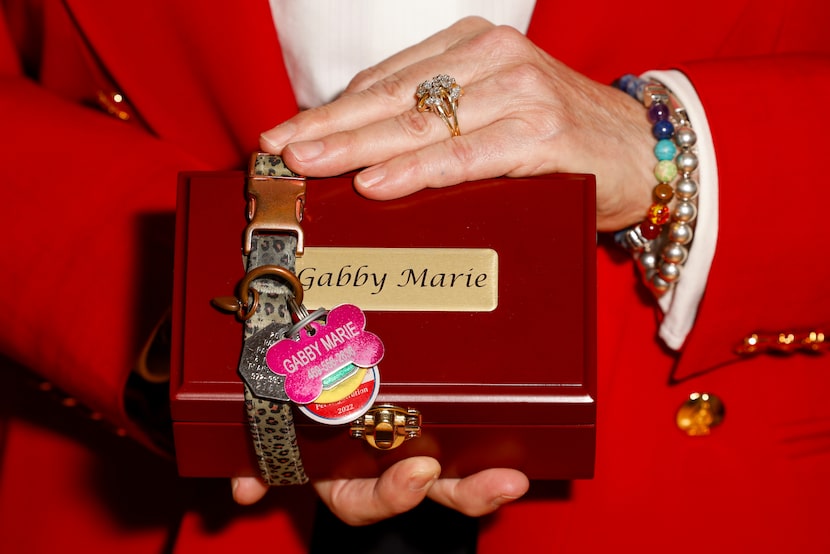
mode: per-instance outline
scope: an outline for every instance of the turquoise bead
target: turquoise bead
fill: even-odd
[[[657,142],[654,148],[654,152],[657,159],[661,161],[674,159],[677,149],[673,141],[668,139],[662,139]]]

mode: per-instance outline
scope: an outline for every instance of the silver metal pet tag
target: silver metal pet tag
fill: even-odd
[[[292,326],[284,323],[271,323],[249,337],[244,343],[239,366],[239,373],[248,385],[254,395],[261,398],[285,402],[290,400],[285,390],[285,377],[277,374],[270,370],[266,362],[266,354],[272,345],[284,338],[286,331]]]

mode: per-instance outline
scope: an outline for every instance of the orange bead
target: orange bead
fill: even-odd
[[[666,183],[661,183],[655,186],[654,191],[655,198],[660,202],[666,204],[673,198],[674,192],[672,186]]]

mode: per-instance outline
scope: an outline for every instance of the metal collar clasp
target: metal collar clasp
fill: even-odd
[[[243,249],[245,256],[251,252],[253,234],[263,232],[296,234],[297,238],[296,256],[302,256],[304,246],[304,238],[301,224],[305,204],[306,184],[305,178],[290,171],[284,164],[280,156],[264,153],[254,153],[251,159],[247,181],[246,192],[248,203],[248,224],[245,229],[243,239]]]

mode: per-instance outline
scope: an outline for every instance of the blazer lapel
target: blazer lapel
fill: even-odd
[[[285,69],[268,1],[212,4],[209,9],[196,0],[134,0],[123,3],[120,10],[103,10],[98,4],[74,0],[64,0],[93,55],[142,119],[155,134],[206,161],[213,168],[237,168],[257,146],[259,133],[296,113],[297,108]]]

